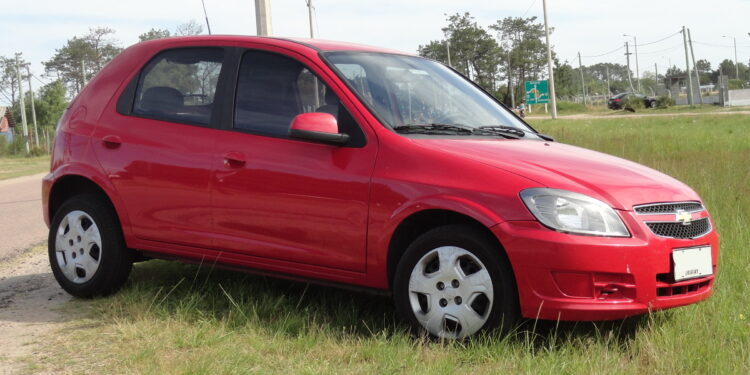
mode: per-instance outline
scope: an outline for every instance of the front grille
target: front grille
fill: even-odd
[[[707,217],[692,221],[686,225],[681,222],[646,222],[646,225],[657,235],[663,237],[686,239],[696,238],[705,235],[711,231],[711,225],[709,220]]]
[[[675,202],[673,203],[661,203],[636,206],[633,208],[637,214],[646,215],[675,214],[679,210],[687,212],[695,212],[702,211],[704,208],[700,202]]]

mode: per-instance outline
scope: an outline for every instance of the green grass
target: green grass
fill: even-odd
[[[487,336],[463,343],[428,342],[407,336],[405,326],[396,319],[390,299],[380,297],[212,269],[205,265],[201,267],[160,261],[138,264],[124,290],[112,297],[93,301],[73,301],[68,308],[85,313],[86,318],[73,320],[64,331],[44,343],[49,355],[35,365],[50,371],[105,373],[199,374],[291,373],[502,373],[551,374],[750,374],[750,252],[747,247],[750,242],[750,123],[743,115],[707,116],[693,117],[534,121],[535,127],[562,142],[575,144],[628,158],[665,172],[689,184],[704,198],[721,236],[721,255],[714,297],[702,303],[611,323],[570,323],[530,322],[509,337]]]
[[[591,105],[585,106],[581,103],[567,102],[558,102],[558,114],[561,116],[578,115],[585,114],[598,116],[644,114],[685,114],[689,113],[708,114],[715,112],[725,112],[748,111],[750,107],[722,107],[708,104],[704,105],[697,105],[692,106],[686,105],[671,106],[667,108],[654,108],[656,109],[647,108],[637,109],[635,113],[623,110],[611,110],[602,105]],[[544,105],[535,105],[533,112],[526,115],[530,116],[530,120],[537,119],[541,117],[549,117],[549,114],[544,112]]]
[[[31,175],[43,172],[49,171],[50,161],[49,156],[26,157],[16,156],[0,157],[0,180],[3,180],[26,175]]]

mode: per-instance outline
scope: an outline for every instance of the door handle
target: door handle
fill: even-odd
[[[102,140],[105,147],[111,149],[115,149],[120,147],[122,143],[120,137],[112,135],[104,136]]]
[[[224,154],[223,158],[224,162],[224,166],[230,168],[238,168],[243,167],[246,163],[245,157],[241,152],[232,151]]]

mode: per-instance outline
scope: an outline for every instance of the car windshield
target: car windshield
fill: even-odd
[[[414,56],[381,53],[361,52],[328,52],[323,55],[335,68],[339,74],[368,106],[380,120],[395,130],[404,133],[452,134],[473,135],[502,135],[509,133],[502,128],[520,129],[515,132],[533,137],[535,132],[484,92],[450,69],[438,62]],[[487,127],[497,127],[502,131],[486,131]],[[423,132],[417,131],[419,127],[427,130]]]

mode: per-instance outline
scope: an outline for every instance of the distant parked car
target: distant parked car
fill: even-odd
[[[617,110],[625,108],[624,103],[628,101],[632,96],[642,99],[646,108],[655,108],[658,104],[658,100],[653,97],[649,97],[645,95],[629,92],[618,94],[612,97],[608,101],[608,108],[610,109]]]

